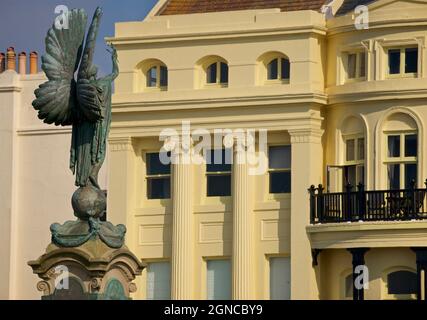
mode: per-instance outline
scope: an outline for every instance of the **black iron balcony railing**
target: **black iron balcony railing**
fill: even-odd
[[[385,221],[402,220],[427,219],[427,179],[425,182],[426,188],[415,188],[415,181],[412,182],[410,188],[401,190],[385,190],[365,191],[363,185],[360,183],[354,191],[353,186],[348,185],[345,192],[333,193],[323,193],[324,188],[320,184],[317,188],[313,185],[309,188],[310,196],[310,211],[312,224],[325,223],[353,222],[358,221]]]

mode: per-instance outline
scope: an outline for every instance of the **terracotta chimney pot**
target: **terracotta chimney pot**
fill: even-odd
[[[23,75],[26,74],[26,62],[27,64],[26,58],[26,54],[25,52],[21,52],[18,56],[18,64],[19,74]]]
[[[16,71],[16,54],[13,47],[9,47],[7,50],[7,70],[12,70]]]
[[[4,53],[0,53],[0,73],[4,72],[5,70],[5,55]]]
[[[30,74],[37,74],[38,72],[38,56],[37,52],[34,51],[30,53]]]

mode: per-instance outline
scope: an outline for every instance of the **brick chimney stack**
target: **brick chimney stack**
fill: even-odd
[[[18,56],[18,64],[19,74],[24,75],[26,74],[26,69],[27,59],[26,54],[25,52],[21,52]]]
[[[1,52],[0,53],[0,73],[4,72],[5,70],[5,54]]]
[[[30,53],[30,74],[37,74],[38,72],[38,56],[37,52],[34,51]]]
[[[7,50],[7,70],[12,70],[16,71],[16,54],[13,47],[9,47]]]

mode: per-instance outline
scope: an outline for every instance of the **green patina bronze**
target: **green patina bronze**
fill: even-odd
[[[58,29],[54,24],[49,30],[45,41],[46,47],[46,53],[42,58],[42,68],[49,80],[42,84],[35,92],[36,98],[33,102],[33,106],[38,112],[38,117],[46,123],[64,126],[72,125],[72,136],[70,158],[70,168],[75,176],[75,183],[79,188],[72,197],[72,204],[77,221],[68,221],[63,225],[55,224],[51,225],[52,241],[58,245],[66,247],[77,247],[92,238],[98,237],[108,245],[115,248],[122,247],[126,228],[122,225],[115,227],[109,222],[101,222],[99,218],[106,212],[106,199],[98,184],[98,173],[105,159],[106,151],[106,140],[108,136],[111,122],[112,92],[112,83],[119,74],[116,49],[112,47],[112,56],[113,70],[111,74],[105,77],[97,78],[97,68],[93,63],[94,51],[102,13],[101,9],[97,7],[85,41],[86,24],[88,19],[84,9],[73,9],[67,13],[68,28]]]

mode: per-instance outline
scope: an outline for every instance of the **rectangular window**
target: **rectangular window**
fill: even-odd
[[[411,47],[409,48],[396,48],[388,49],[388,74],[391,76],[415,76],[418,72],[418,47]]]
[[[417,135],[415,134],[407,134],[409,135],[405,135],[405,157],[416,157],[417,155]]]
[[[146,293],[147,297],[147,300],[171,300],[171,270],[169,262],[155,262],[153,263],[148,263],[147,270],[147,289]]]
[[[391,135],[389,136],[388,137],[388,157],[392,158],[396,157],[400,157],[400,135]]]
[[[231,300],[231,287],[232,283],[231,276],[231,264],[230,260],[207,260],[207,300]]]
[[[348,53],[347,56],[347,79],[360,79],[365,78],[366,74],[366,53],[364,52],[356,52],[354,53]]]
[[[269,192],[272,194],[287,193],[291,193],[291,146],[270,146],[268,158],[269,158],[269,175],[270,181]]]
[[[290,281],[291,277],[290,262],[290,257],[284,258],[269,258],[270,266],[270,300],[290,300]]]
[[[400,64],[401,54],[400,49],[392,49],[388,51],[389,67],[389,74],[400,74]]]
[[[364,170],[365,148],[365,139],[362,137],[346,137],[345,140],[346,156],[345,160],[345,164],[343,168],[343,191],[346,187],[349,183],[354,187],[360,183],[364,184]]]
[[[388,168],[389,188],[393,190],[397,190],[400,189],[400,165],[398,164],[390,164],[389,163]]]
[[[406,189],[410,188],[412,180],[413,181],[417,182],[417,162],[418,140],[416,133],[394,133],[387,135],[387,145],[388,149],[386,161],[388,176],[389,189]]]
[[[210,197],[227,196],[231,196],[231,149],[218,149],[214,150],[207,150],[206,154],[206,158],[207,190],[207,196]]]
[[[166,199],[170,198],[170,181],[171,167],[170,163],[166,165],[162,163],[160,157],[160,153],[147,153],[146,156],[147,183],[147,199]],[[170,158],[170,153],[164,153],[163,155]]]
[[[348,57],[348,77],[349,79],[353,79],[356,78],[356,72],[357,58],[357,54],[349,54]]]
[[[406,48],[405,51],[405,73],[417,73],[418,69],[418,48]]]

